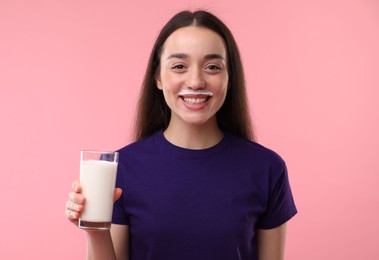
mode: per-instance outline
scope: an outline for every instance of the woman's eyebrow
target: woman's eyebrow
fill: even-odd
[[[185,53],[173,53],[166,58],[169,59],[167,60],[176,58],[179,59],[185,59],[189,57],[189,55]],[[215,54],[208,54],[204,56],[204,58],[205,60],[216,59],[226,60],[224,56],[223,55],[214,53]]]
[[[169,55],[167,59],[171,59],[175,58],[180,59],[185,59],[189,57],[190,56],[184,53],[174,53],[170,55]]]
[[[224,56],[220,54],[206,54],[204,58],[208,60],[211,59],[220,59],[225,61],[226,60]]]

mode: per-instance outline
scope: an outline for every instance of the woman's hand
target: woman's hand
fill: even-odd
[[[69,198],[66,203],[65,216],[66,214],[67,219],[73,223],[74,225],[78,226],[78,220],[85,207],[85,197],[81,194],[82,190],[82,188],[79,181],[75,180],[72,184],[72,190],[69,194]],[[122,190],[120,188],[116,188],[114,194],[114,201],[118,200],[122,194]]]
[[[75,180],[72,184],[72,190],[69,194],[69,198],[66,203],[66,207],[65,212],[67,219],[77,226],[78,224],[78,220],[82,211],[83,211],[85,202],[85,197],[81,194],[82,188],[78,180]]]

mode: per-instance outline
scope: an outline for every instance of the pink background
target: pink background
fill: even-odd
[[[379,182],[379,105],[379,2],[375,0],[332,0],[210,1],[149,1],[0,0],[0,156],[2,164],[0,176],[0,220],[1,240],[0,259],[85,259],[85,234],[64,219],[64,206],[71,183],[79,174],[79,149],[117,149],[130,142],[136,100],[149,53],[158,31],[174,13],[185,8],[205,8],[220,16],[233,31],[239,44],[246,70],[250,104],[259,142],[277,151],[287,161],[292,187],[299,213],[289,224],[286,255],[286,259],[304,260],[337,259],[379,259],[379,192],[377,187]]]

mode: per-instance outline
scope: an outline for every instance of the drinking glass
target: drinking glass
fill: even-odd
[[[79,227],[83,229],[100,230],[106,230],[110,229],[114,200],[114,192],[117,172],[118,158],[118,152],[96,151],[82,150],[80,153],[81,157],[80,162],[80,181],[82,188],[82,193],[85,197],[85,202],[84,209],[79,219]]]

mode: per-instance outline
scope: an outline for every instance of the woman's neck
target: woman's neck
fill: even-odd
[[[174,124],[173,125],[171,121],[168,127],[164,132],[164,137],[171,143],[175,145],[183,148],[194,149],[204,149],[209,148],[215,145],[221,141],[223,137],[223,132],[219,128],[216,122],[210,122],[207,124],[202,125]]]

